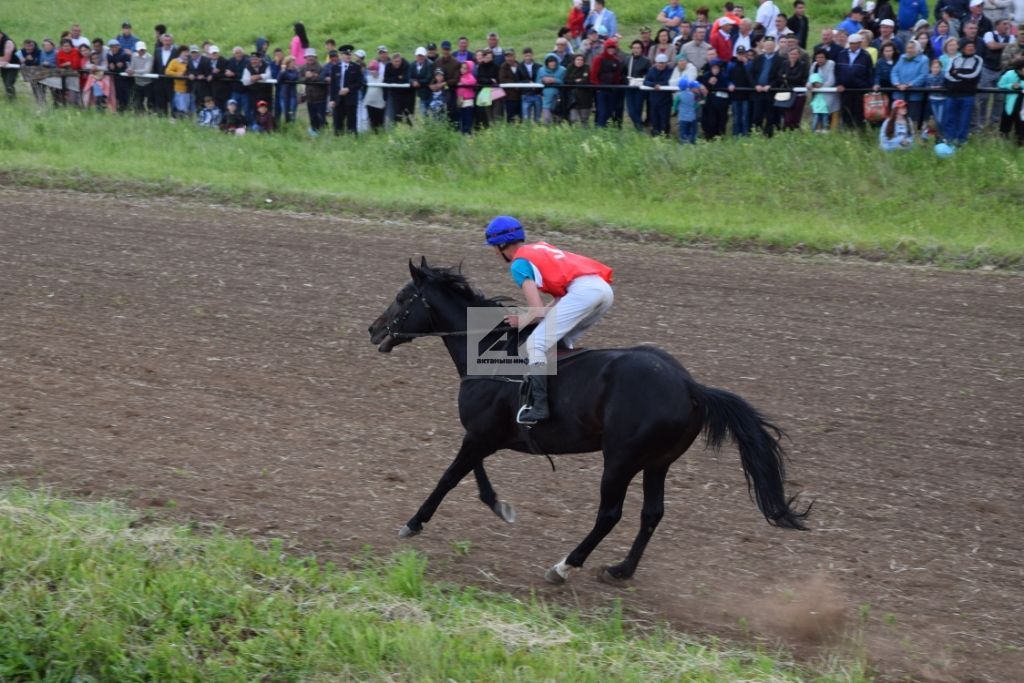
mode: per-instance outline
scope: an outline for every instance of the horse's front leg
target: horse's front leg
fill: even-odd
[[[514,523],[517,515],[515,508],[510,504],[506,502],[498,500],[496,492],[490,482],[483,465],[482,462],[474,468],[474,474],[477,482],[480,500],[498,516],[508,523]]]
[[[424,523],[428,522],[447,493],[453,488],[472,470],[480,466],[484,458],[494,452],[493,448],[484,445],[468,434],[464,437],[462,445],[454,460],[444,472],[435,488],[411,519],[404,525],[399,534],[403,539],[421,533]]]

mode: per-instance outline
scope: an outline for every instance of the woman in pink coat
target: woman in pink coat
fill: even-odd
[[[310,47],[309,42],[303,22],[296,22],[294,25],[294,36],[291,42],[290,49],[290,53],[295,59],[297,64],[301,64],[305,63],[305,50]]]

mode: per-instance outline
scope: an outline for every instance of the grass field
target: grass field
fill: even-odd
[[[938,159],[926,148],[903,154],[881,154],[872,140],[852,135],[783,134],[773,139],[730,139],[688,148],[628,132],[536,127],[502,127],[468,138],[434,125],[404,128],[385,136],[310,140],[297,128],[280,135],[236,138],[161,119],[135,116],[115,117],[76,110],[38,111],[28,105],[0,109],[0,144],[11,181],[83,189],[118,189],[128,183],[157,192],[206,195],[236,203],[264,206],[273,197],[273,206],[368,212],[395,211],[450,215],[481,221],[496,212],[513,212],[530,222],[568,229],[606,228],[656,231],[689,241],[722,245],[842,253],[969,266],[989,264],[1020,268],[1024,251],[1024,235],[1019,228],[1019,208],[1024,202],[1024,162],[1020,151],[1000,140],[977,139],[952,159]]]
[[[497,681],[746,681],[868,681],[860,665],[831,662],[814,671],[783,662],[783,653],[736,650],[715,642],[699,642],[662,628],[636,629],[617,609],[586,617],[535,602],[430,582],[424,577],[425,559],[411,551],[384,561],[365,556],[346,570],[282,552],[279,543],[262,547],[230,535],[148,523],[110,503],[79,503],[17,488],[0,492],[0,680],[69,681],[306,681],[310,680]]]
[[[393,0],[385,5],[370,3],[327,4],[308,0],[281,0],[271,3],[197,3],[184,0],[132,3],[103,3],[86,6],[66,0],[43,3],[8,3],[0,20],[2,29],[19,40],[27,36],[55,38],[74,21],[80,24],[87,38],[115,36],[124,20],[132,21],[136,37],[152,42],[154,25],[164,23],[180,43],[199,43],[209,38],[225,50],[236,44],[249,48],[257,36],[267,37],[273,46],[286,46],[291,39],[293,22],[304,21],[314,47],[320,48],[328,37],[362,47],[369,52],[380,43],[409,52],[417,45],[465,36],[471,38],[471,45],[483,45],[489,31],[499,31],[505,44],[519,48],[530,44],[536,51],[549,49],[571,6],[570,0],[535,0],[519,3],[496,0],[471,0],[464,2],[423,2],[419,0]],[[641,25],[652,25],[664,2],[611,2],[607,6],[616,13],[622,35],[632,40]],[[838,23],[849,7],[841,0],[820,3],[812,1],[807,12],[817,24]],[[682,3],[690,15],[701,4],[714,7],[713,16],[723,3]],[[747,16],[755,16],[757,1],[745,2]],[[779,6],[787,13],[792,4],[780,1]]]

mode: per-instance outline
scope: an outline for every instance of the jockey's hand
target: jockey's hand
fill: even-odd
[[[520,316],[516,315],[509,315],[504,318],[505,323],[514,328],[519,328],[520,320],[519,321]]]

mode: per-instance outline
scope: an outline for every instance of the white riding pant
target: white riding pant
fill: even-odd
[[[569,348],[573,348],[574,343],[583,333],[597,322],[612,306],[614,298],[613,291],[610,285],[597,275],[586,275],[574,279],[567,288],[567,292],[540,322],[528,339],[527,344],[529,363],[533,365],[546,363],[548,355],[560,340]],[[549,333],[550,326],[554,326],[554,334]]]

